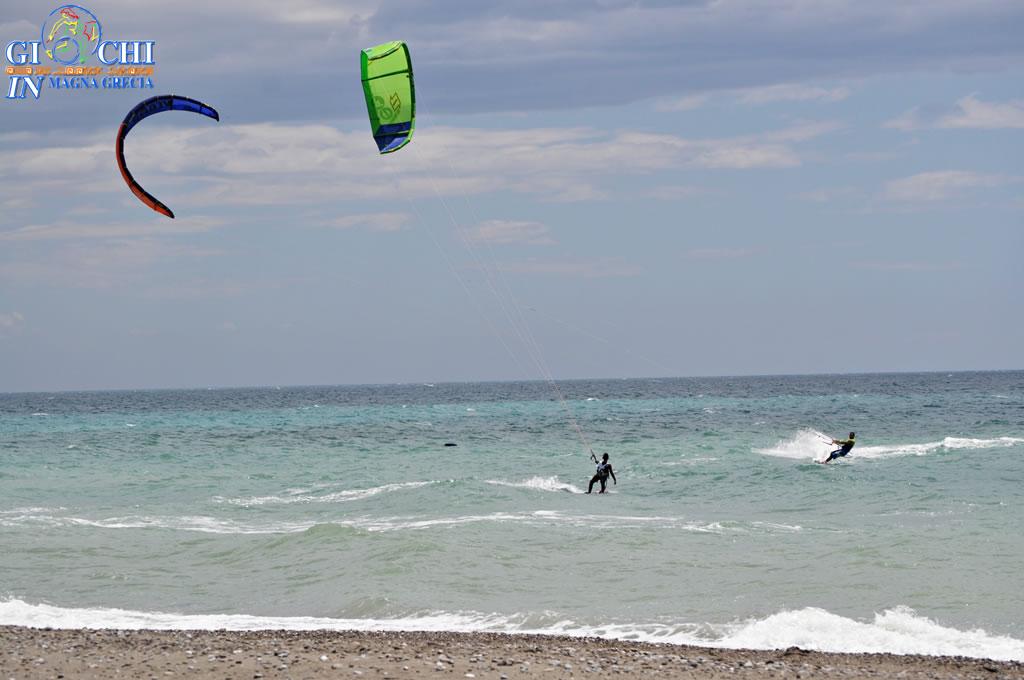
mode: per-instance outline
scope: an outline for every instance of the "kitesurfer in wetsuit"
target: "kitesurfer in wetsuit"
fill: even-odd
[[[833,439],[831,444],[839,445],[841,448],[831,452],[828,458],[822,462],[827,463],[835,459],[846,456],[852,449],[855,445],[855,433],[850,431],[848,439],[844,440]]]
[[[600,493],[606,493],[606,481],[610,475],[613,481],[617,486],[617,479],[616,479],[611,465],[608,461],[609,457],[608,453],[604,453],[599,463],[592,452],[591,458],[597,465],[596,473],[590,481],[588,488],[587,494],[591,493],[595,482],[600,482]]]

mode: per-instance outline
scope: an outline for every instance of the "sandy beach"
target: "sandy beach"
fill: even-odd
[[[773,651],[728,650],[583,638],[472,633],[385,633],[318,631],[158,631],[62,630],[0,626],[0,676],[1,680],[36,678],[325,678],[352,677],[559,678],[611,676],[677,678],[774,677],[1024,678],[1024,664],[957,657],[902,656],[886,654],[837,654],[805,651],[797,648]]]

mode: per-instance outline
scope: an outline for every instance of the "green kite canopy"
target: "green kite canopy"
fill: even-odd
[[[415,116],[415,95],[411,63],[407,46],[403,41],[395,41],[364,49],[361,53],[361,70],[363,87],[373,135],[381,153],[391,153],[408,144],[413,135]]]

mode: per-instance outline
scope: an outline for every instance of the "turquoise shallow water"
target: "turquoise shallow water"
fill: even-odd
[[[313,627],[529,630],[741,646],[968,654],[1024,660],[1024,460],[1024,372],[586,381],[560,383],[564,404],[544,382],[0,395],[0,623],[172,627]],[[619,482],[607,496],[581,495],[594,468],[566,410],[598,452],[609,451]],[[818,432],[843,436],[856,429],[859,444],[842,463],[822,467],[813,461],[827,452]]]

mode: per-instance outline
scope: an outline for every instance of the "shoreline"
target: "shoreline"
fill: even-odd
[[[56,629],[0,626],[0,679],[11,678],[233,678],[442,677],[511,679],[515,678],[632,677],[687,678],[776,677],[1024,678],[1024,662],[941,656],[899,655],[884,653],[830,653],[791,648],[783,650],[739,650],[593,638],[499,633],[319,631],[281,631]]]

